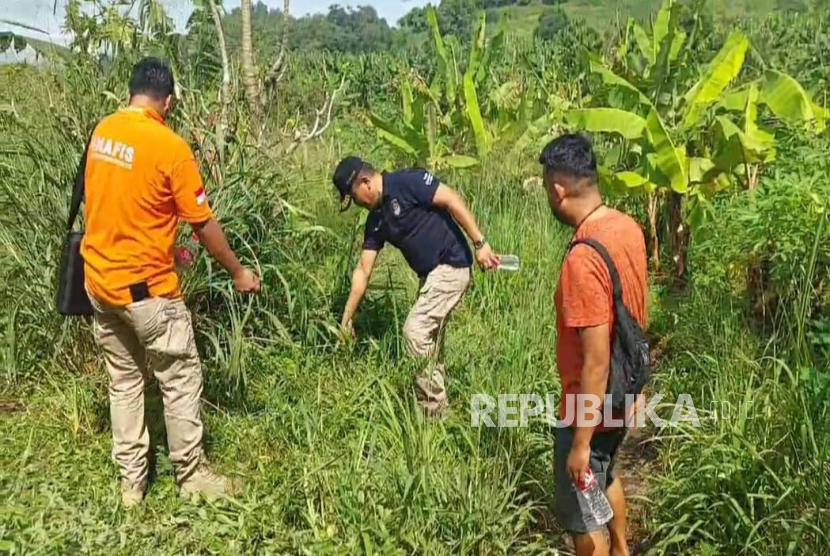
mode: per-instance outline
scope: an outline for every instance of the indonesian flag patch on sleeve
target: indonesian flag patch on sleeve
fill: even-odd
[[[201,187],[197,189],[195,193],[196,197],[196,203],[200,206],[204,204],[206,200],[205,190]]]

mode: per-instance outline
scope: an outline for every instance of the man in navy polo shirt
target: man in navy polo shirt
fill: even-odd
[[[462,198],[430,172],[422,169],[408,169],[386,173],[377,172],[372,166],[357,157],[351,156],[342,160],[335,169],[332,179],[340,194],[341,210],[346,210],[352,202],[370,211],[364,231],[363,251],[353,274],[351,291],[344,310],[341,327],[345,334],[354,335],[352,319],[365,293],[378,253],[387,242],[398,248],[420,280],[420,293],[406,320],[403,331],[409,353],[416,358],[434,360],[415,381],[415,392],[419,403],[429,415],[442,415],[447,407],[444,370],[440,357],[440,344],[445,323],[466,292],[470,283],[473,255],[463,232],[474,244],[476,261],[483,270],[494,269],[500,261],[489,246]]]

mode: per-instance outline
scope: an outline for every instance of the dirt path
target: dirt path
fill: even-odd
[[[646,422],[646,426],[629,428],[616,459],[615,467],[617,475],[621,480],[624,488],[627,505],[627,531],[631,556],[646,554],[651,545],[648,529],[644,523],[647,515],[645,506],[650,495],[648,479],[657,469],[657,459],[658,453],[655,444],[651,442],[654,432],[653,428]],[[668,338],[651,338],[652,360],[652,374],[667,348]],[[573,545],[568,535],[563,535],[560,542],[559,552],[560,556],[570,556],[574,554]],[[655,386],[653,382],[644,391],[648,399],[653,393],[650,389]]]
[[[646,501],[642,499],[649,496],[647,477],[651,474],[657,455],[656,450],[649,441],[652,433],[648,427],[634,427],[629,429],[620,451],[616,464],[617,473],[621,480],[624,488],[628,510],[628,538],[632,556],[645,553],[648,548],[648,531],[644,524],[645,508]]]

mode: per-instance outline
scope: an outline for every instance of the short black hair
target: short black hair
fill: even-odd
[[[145,57],[134,65],[129,85],[130,96],[139,94],[148,96],[158,101],[162,100],[173,94],[175,89],[172,69],[167,63],[158,58],[152,57]]]
[[[585,136],[581,134],[565,134],[549,142],[542,151],[538,161],[543,165],[546,173],[560,173],[576,181],[588,180],[595,185],[598,180],[597,162],[593,152],[591,141]]]

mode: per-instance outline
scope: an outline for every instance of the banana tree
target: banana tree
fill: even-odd
[[[487,123],[490,119],[481,102],[490,98],[487,86],[490,82],[490,64],[501,55],[504,39],[504,27],[500,28],[491,39],[487,40],[485,12],[481,12],[464,73],[460,73],[456,50],[451,42],[446,42],[441,33],[433,6],[427,6],[426,17],[435,52],[437,71],[429,83],[414,72],[406,72],[400,80],[401,107],[397,126],[375,112],[369,113],[369,123],[376,128],[379,137],[402,154],[434,167],[446,166],[468,168],[476,165],[489,154],[494,140],[494,131]],[[459,146],[467,142],[474,144],[476,157],[453,154],[448,144]]]
[[[405,74],[400,77],[399,89],[401,99],[400,110],[396,118],[396,123],[373,112],[369,113],[367,123],[374,127],[379,138],[390,146],[403,157],[429,169],[436,171],[448,167],[459,169],[467,169],[478,165],[480,161],[470,156],[454,154],[449,147],[450,131],[445,124],[439,100],[422,80],[416,76]]]
[[[690,41],[679,25],[679,5],[672,0],[666,0],[649,33],[630,21],[629,30],[638,51],[632,56],[630,45],[623,43],[621,72],[615,72],[597,59],[591,61],[591,70],[600,77],[608,94],[608,106],[569,111],[565,119],[572,125],[590,132],[611,134],[621,139],[602,172],[605,183],[625,192],[644,195],[648,204],[651,258],[654,266],[659,268],[659,250],[657,218],[661,203],[665,202],[668,212],[674,278],[679,285],[686,279],[686,253],[692,232],[706,221],[711,196],[735,183],[744,183],[750,188],[757,179],[757,166],[773,161],[775,154],[775,135],[763,125],[759,110],[763,106],[779,119],[792,125],[806,125],[818,132],[824,128],[826,114],[794,79],[780,72],[768,71],[760,78],[737,88],[730,88],[741,72],[749,46],[748,38],[740,31],[734,31],[700,76],[689,75],[686,62],[698,27],[693,28]],[[683,87],[694,79],[695,84],[682,93]]]

